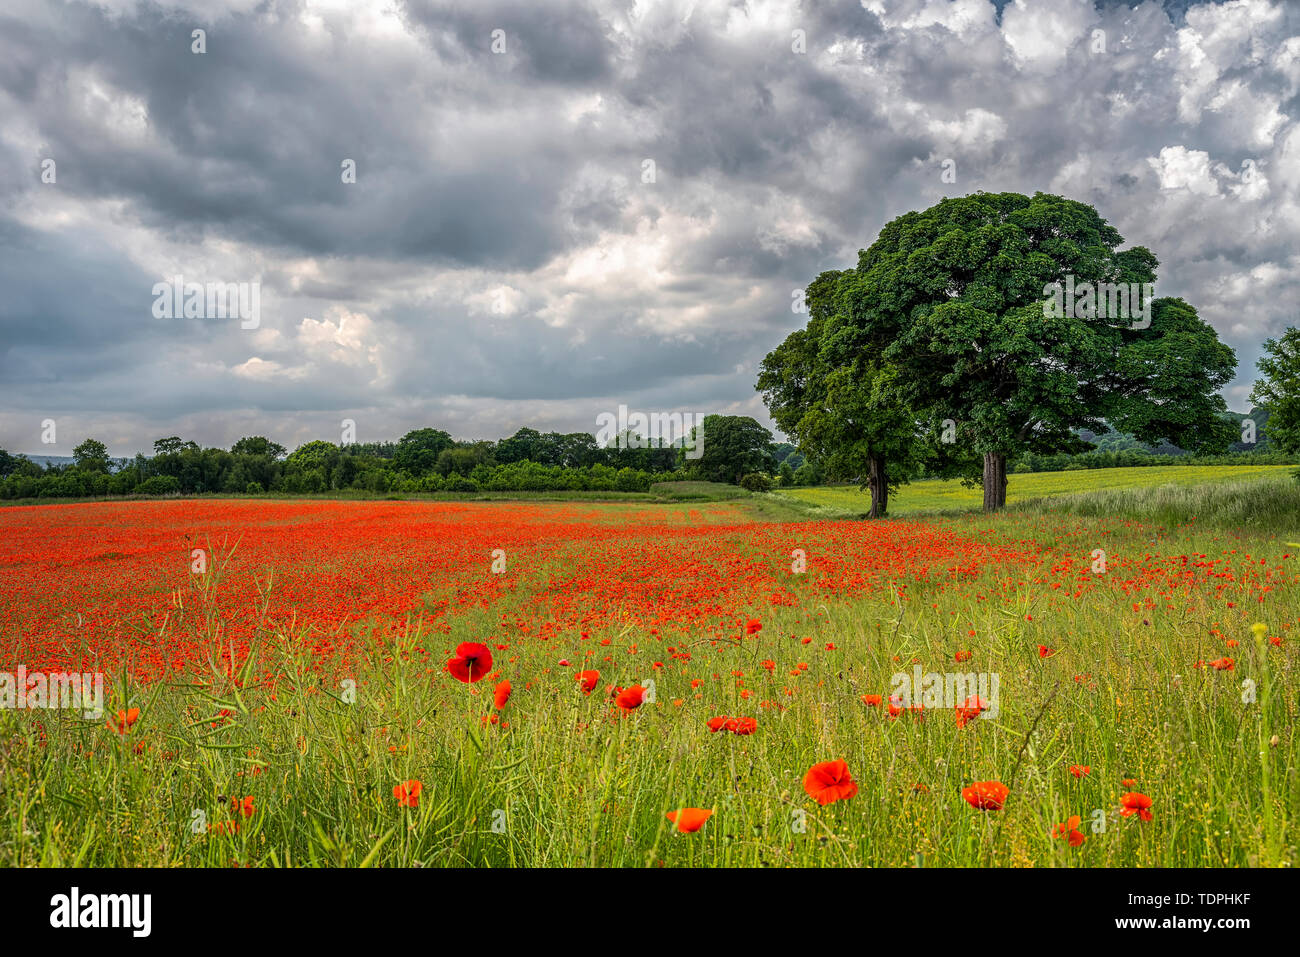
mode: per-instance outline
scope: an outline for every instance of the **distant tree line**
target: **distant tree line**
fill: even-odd
[[[378,493],[512,491],[647,491],[654,482],[689,480],[726,482],[754,489],[820,483],[821,472],[790,444],[774,442],[771,433],[749,416],[706,416],[702,433],[671,444],[627,434],[600,448],[591,433],[543,433],[527,427],[502,440],[455,440],[447,431],[431,428],[414,429],[397,441],[337,444],[317,439],[290,451],[263,435],[241,438],[228,449],[206,448],[175,435],[156,440],[152,455],[114,460],[103,443],[90,437],[73,449],[73,463],[45,465],[0,449],[0,498],[77,498],[119,495],[221,494],[308,494],[350,490]]]

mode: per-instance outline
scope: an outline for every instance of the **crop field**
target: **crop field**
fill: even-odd
[[[111,866],[1035,866],[1292,866],[1296,863],[1298,546],[1266,532],[1147,524],[1039,510],[904,521],[774,521],[747,500],[661,504],[178,500],[0,509],[0,647],[9,672],[104,674],[102,706],[0,708],[0,864]],[[1076,472],[1011,477],[1015,494],[1126,477]]]
[[[1283,476],[1295,471],[1295,466],[1230,465],[1226,466],[1158,466],[1014,474],[1008,475],[1007,504],[1046,497],[1110,490],[1141,489],[1164,485],[1193,486],[1255,478]],[[982,502],[982,491],[977,487],[965,487],[960,480],[941,480],[929,479],[902,486],[888,501],[891,516],[920,512],[978,509]],[[781,494],[811,505],[858,513],[870,511],[869,493],[854,486],[830,486],[780,490]]]

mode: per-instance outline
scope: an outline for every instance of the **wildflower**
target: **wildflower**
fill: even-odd
[[[108,729],[114,731],[119,734],[126,734],[131,726],[139,719],[139,708],[130,708],[129,710],[123,711],[118,711],[115,719],[110,717],[106,725]]]
[[[497,710],[502,710],[505,706],[511,694],[512,686],[510,681],[507,679],[499,683],[496,687],[494,693],[494,705]]]
[[[485,644],[471,642],[465,642],[458,645],[455,656],[448,661],[446,668],[456,679],[466,683],[478,682],[492,670],[492,654]]]
[[[400,806],[414,808],[418,807],[418,800],[422,790],[422,782],[416,778],[397,785],[393,788],[393,794]]]
[[[1121,797],[1122,808],[1120,812],[1121,816],[1129,817],[1136,814],[1144,821],[1151,821],[1153,816],[1150,810],[1154,801],[1148,796],[1141,793],[1133,792],[1125,794]]]
[[[712,815],[714,811],[697,808],[683,808],[679,811],[671,811],[666,814],[667,819],[676,824],[677,831],[684,833],[693,833],[699,830]]]
[[[962,790],[962,796],[971,806],[981,810],[999,810],[1003,807],[1010,790],[999,781],[992,781],[976,782]]]
[[[842,800],[850,799],[858,793],[858,787],[852,778],[845,761],[835,760],[816,764],[806,773],[803,784],[806,793],[823,806]]]

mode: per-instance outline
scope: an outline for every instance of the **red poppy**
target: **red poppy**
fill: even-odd
[[[447,671],[460,681],[470,683],[479,681],[492,670],[493,659],[490,651],[486,645],[473,642],[459,643],[455,656],[447,662]]]
[[[957,663],[961,663],[970,659],[973,653],[968,650],[957,651],[955,655],[955,659]]]
[[[577,672],[574,676],[575,680],[579,681],[584,694],[590,695],[599,682],[600,675],[599,671],[593,670],[585,670]]]
[[[962,728],[971,720],[979,716],[981,712],[989,709],[990,705],[976,694],[967,698],[963,705],[956,709],[956,723],[958,728]]]
[[[699,830],[712,815],[714,811],[698,808],[682,808],[680,812],[674,811],[667,812],[666,818],[676,824],[677,830],[683,833],[693,833]]]
[[[803,784],[806,793],[823,806],[842,800],[850,799],[858,793],[858,787],[852,778],[845,761],[835,760],[816,764],[806,773]]]
[[[496,686],[494,694],[494,705],[497,710],[503,709],[507,702],[511,694],[512,688],[510,680],[506,679],[501,682]]]
[[[1081,778],[1086,775],[1090,774],[1090,766],[1076,765],[1072,765],[1068,768],[1070,773],[1077,778]]]
[[[1082,845],[1087,838],[1077,829],[1081,821],[1080,816],[1076,815],[1070,817],[1066,823],[1056,825],[1052,836],[1066,838],[1071,847],[1077,847]]]
[[[116,719],[110,717],[106,725],[107,728],[114,731],[119,734],[126,734],[129,728],[138,720],[139,714],[139,708],[130,708],[129,710],[117,712]]]
[[[254,804],[254,796],[245,796],[240,804],[240,810],[244,817],[250,817],[255,813]],[[237,801],[237,799],[232,798],[232,801]]]
[[[1234,659],[1226,656],[1221,658],[1207,663],[1217,670],[1234,670]]]
[[[1046,658],[1055,654],[1054,650],[1040,644],[1038,647],[1039,658]]]
[[[1122,808],[1119,814],[1126,817],[1136,814],[1144,821],[1152,820],[1153,816],[1149,809],[1153,806],[1153,801],[1149,796],[1136,792],[1122,794],[1121,801]]]
[[[395,786],[393,790],[393,795],[398,801],[399,805],[414,808],[418,807],[418,800],[422,790],[422,782],[417,779],[412,779]]]
[[[635,684],[619,692],[615,700],[616,705],[625,712],[629,712],[639,707],[644,701],[646,689],[643,685]]]
[[[760,621],[756,619],[751,619],[747,622],[745,630],[747,635],[751,635],[756,633],[762,629],[762,625]]]
[[[717,716],[709,719],[706,723],[711,733],[714,733],[725,728],[727,724],[731,719],[726,716]]]
[[[999,810],[1003,807],[1009,792],[1007,786],[995,780],[980,782],[976,782],[962,790],[962,796],[971,806],[981,810]]]
[[[864,694],[860,697],[864,704],[870,707],[878,707],[882,702],[882,696],[877,694]]]
[[[738,735],[751,735],[756,731],[757,725],[756,717],[745,717],[736,719],[734,727],[728,728],[734,733]]]

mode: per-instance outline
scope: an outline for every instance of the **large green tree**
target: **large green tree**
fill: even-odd
[[[456,445],[448,432],[431,428],[423,428],[407,432],[397,444],[394,455],[394,461],[398,469],[405,471],[414,476],[428,475],[436,469],[440,454]]]
[[[745,474],[756,472],[768,472],[774,469],[776,463],[771,451],[772,434],[750,416],[726,416],[713,414],[706,416],[701,424],[692,431],[693,448],[700,449],[701,454],[693,464],[693,469],[704,478],[713,481],[737,484]]]
[[[845,272],[825,271],[804,290],[810,318],[806,328],[794,332],[763,360],[757,385],[777,426],[834,476],[856,480],[870,491],[872,517],[882,517],[887,513],[889,495],[914,468],[917,449],[915,419],[900,397],[902,392],[896,367],[882,358],[882,346],[835,322],[839,288]]]
[[[287,450],[281,445],[261,436],[250,436],[239,439],[230,449],[233,454],[240,455],[265,456],[275,460],[284,456]]]
[[[1283,452],[1294,453],[1300,451],[1300,330],[1289,326],[1279,340],[1269,339],[1264,342],[1265,355],[1258,360],[1257,366],[1264,377],[1256,381],[1250,399],[1263,410],[1267,417],[1266,433],[1270,442]]]
[[[101,442],[92,438],[87,438],[71,451],[77,468],[87,472],[106,473],[110,470],[111,460],[107,447]]]
[[[954,422],[958,439],[983,457],[984,508],[992,511],[1006,504],[1006,459],[1025,452],[1079,451],[1086,447],[1073,430],[1109,431],[1109,423],[1147,442],[1166,440],[1201,453],[1224,450],[1230,440],[1219,415],[1227,408],[1217,392],[1232,376],[1236,357],[1189,305],[1177,299],[1148,300],[1147,317],[1103,315],[1079,302],[1075,308],[1055,311],[1044,307],[1051,284],[1066,289],[1102,284],[1154,284],[1157,259],[1143,247],[1120,249],[1123,237],[1088,205],[1057,196],[976,193],[893,219],[837,285],[837,307],[824,335],[839,341],[843,355],[879,356],[896,369],[903,400],[924,420]]]

